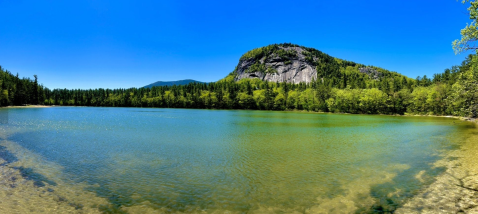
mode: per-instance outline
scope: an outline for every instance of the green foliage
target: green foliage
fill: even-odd
[[[332,87],[345,88],[349,86],[353,89],[358,88],[363,89],[377,87],[385,91],[392,90],[397,91],[405,87],[411,89],[414,80],[394,72],[389,71],[378,67],[371,66],[367,66],[353,62],[332,57],[329,55],[315,49],[296,45],[288,43],[282,44],[275,44],[252,50],[241,56],[240,64],[245,60],[250,61],[252,65],[244,72],[251,73],[257,72],[264,73],[276,73],[276,70],[267,66],[266,63],[274,61],[278,58],[286,65],[292,64],[292,60],[297,59],[298,55],[297,51],[290,47],[297,47],[301,48],[306,61],[317,70],[317,77],[320,79],[326,79],[327,83]],[[359,69],[365,67],[374,71],[380,73],[380,81],[365,73],[361,73]],[[408,84],[403,84],[403,78]]]
[[[472,21],[472,22],[468,24],[465,28],[461,30],[461,38],[462,39],[453,41],[452,45],[454,50],[456,54],[467,51],[468,50],[473,50],[477,51],[478,47],[475,46],[475,42],[477,41],[478,37],[477,20],[478,22],[478,2],[474,1],[467,0],[463,0],[462,3],[470,2],[470,5],[468,9],[470,17]]]
[[[297,57],[297,51],[292,49],[288,50],[282,49],[276,49],[276,51],[274,51],[272,55],[276,55],[283,60],[289,60]]]
[[[264,73],[278,73],[274,68],[268,67],[264,64],[267,59],[278,57],[287,64],[291,63],[291,59],[297,58],[297,51],[293,49],[284,49],[291,47],[299,47],[295,45],[287,43],[282,44],[275,44],[259,48],[254,49],[248,52],[241,57],[241,61],[244,60],[252,60],[254,63],[245,71],[248,73],[253,73],[257,72]],[[237,66],[236,69],[237,71]]]
[[[262,73],[266,71],[267,70],[266,66],[258,61],[256,63],[250,66],[246,72],[249,73],[261,72]]]
[[[384,74],[379,80],[374,80],[359,71],[360,65],[356,64],[351,64],[346,61],[333,59],[336,63],[347,66],[338,68],[337,74],[341,74],[340,79],[336,77],[317,79],[310,83],[278,83],[266,82],[259,79],[243,79],[239,81],[234,81],[234,72],[218,82],[212,83],[191,83],[187,85],[175,86],[164,86],[148,88],[76,90],[59,89],[51,90],[38,85],[37,81],[15,77],[8,72],[2,70],[0,78],[1,91],[0,98],[2,105],[22,104],[35,101],[37,96],[41,103],[49,105],[137,107],[192,108],[233,109],[290,110],[375,114],[431,114],[440,115],[449,114],[465,116],[477,116],[476,100],[478,96],[476,60],[474,56],[469,56],[462,65],[448,69],[442,74],[433,75],[435,78],[424,83],[425,76],[417,81],[389,73]],[[252,68],[260,71],[273,73],[277,71],[267,68],[262,64],[256,63]],[[36,84],[37,92],[33,89]]]
[[[217,82],[233,82],[235,78],[236,74],[236,72],[234,71],[232,72],[222,79]]]
[[[11,105],[35,104],[83,106],[142,107],[188,108],[233,109],[290,110],[375,114],[414,114],[455,115],[471,117],[478,117],[478,56],[469,55],[464,62],[430,78],[425,76],[414,79],[377,67],[364,65],[332,57],[315,49],[285,43],[272,45],[252,50],[242,56],[240,60],[252,60],[247,72],[277,73],[276,69],[266,66],[267,60],[280,58],[285,64],[290,64],[297,56],[297,51],[288,47],[301,47],[307,63],[316,67],[318,74],[316,79],[309,83],[276,83],[266,82],[256,78],[234,81],[237,68],[222,80],[214,83],[194,83],[178,86],[164,86],[148,88],[73,90],[61,89],[51,90],[39,85],[36,74],[33,80],[26,78],[21,79],[0,67],[0,106]]]
[[[456,82],[452,85],[452,92],[450,101],[454,108],[453,113],[461,116],[472,117],[478,117],[478,55],[470,55],[462,65]],[[470,2],[470,5],[468,9],[471,21],[471,24],[467,24],[465,28],[461,30],[461,39],[453,41],[453,48],[456,54],[470,50],[475,50],[475,54],[478,53],[478,47],[474,46],[478,38],[478,29],[477,25],[478,17],[478,2],[471,0],[463,0],[462,3]]]
[[[4,70],[0,65],[0,106],[16,105],[35,104],[42,104],[45,99],[45,88],[38,84],[37,76],[34,74],[34,80],[27,78],[19,78],[17,73],[16,77],[7,70]]]
[[[282,58],[283,57],[295,57],[297,53],[294,51],[285,51],[279,47],[283,47],[285,48],[290,47],[298,47],[300,46],[288,43],[284,43],[280,44],[276,44],[270,45],[263,47],[254,49],[245,53],[245,54],[241,56],[240,60],[254,59],[257,60],[262,58],[265,56],[269,56],[275,54]]]
[[[478,56],[473,56],[471,61],[472,65],[468,70],[460,73],[456,82],[452,87],[451,102],[454,108],[454,114],[462,116],[471,117],[478,117]]]
[[[263,64],[256,62],[256,63],[250,66],[246,71],[248,73],[253,73],[257,72],[266,73],[277,73],[277,70],[271,67],[268,67]]]
[[[266,71],[264,72],[269,73],[274,74],[272,73],[277,73],[279,72],[275,69],[271,67],[268,67]]]

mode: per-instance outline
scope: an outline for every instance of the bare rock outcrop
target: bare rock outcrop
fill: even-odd
[[[366,74],[371,77],[371,78],[376,80],[380,78],[383,74],[374,69],[370,67],[363,67],[358,70],[362,73]]]
[[[317,78],[317,71],[314,65],[306,59],[306,57],[303,53],[305,50],[300,47],[278,47],[288,53],[292,53],[287,57],[282,57],[277,54],[273,54],[269,56],[264,56],[260,59],[251,58],[241,59],[237,67],[235,81],[238,81],[245,78],[258,78],[265,81],[276,82],[298,83],[303,82],[307,83],[311,82]],[[251,69],[254,65],[258,65],[262,66],[263,70],[257,70]]]
[[[346,79],[345,76],[355,72],[355,74],[361,74],[374,80],[378,80],[382,77],[385,70],[348,61],[335,58],[318,50],[288,43],[276,44],[254,49],[244,54],[241,58],[233,73],[235,81],[246,79],[252,79],[256,78],[265,81],[273,82],[300,83],[309,83],[318,79],[323,79],[327,78],[337,80],[342,79]]]

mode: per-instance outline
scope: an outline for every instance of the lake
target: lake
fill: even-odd
[[[43,198],[50,198],[63,206],[70,206],[79,211],[88,208],[96,209],[106,213],[223,213],[227,210],[231,213],[341,213],[393,211],[422,188],[432,183],[435,177],[444,171],[443,167],[434,166],[449,150],[457,149],[475,127],[470,123],[449,118],[429,117],[410,117],[367,115],[348,115],[295,112],[129,108],[57,107],[47,108],[20,108],[0,109],[0,128],[1,132],[0,157],[5,160],[2,165],[16,170],[41,193]],[[15,204],[29,197],[19,185],[11,189],[17,196]],[[38,202],[35,209],[51,205]],[[2,206],[16,208],[7,200]]]

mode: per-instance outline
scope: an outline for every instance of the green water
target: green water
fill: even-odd
[[[436,175],[443,172],[443,168],[433,166],[447,151],[458,147],[466,132],[473,127],[467,123],[448,118],[320,114],[285,112],[164,109],[121,108],[53,107],[54,108],[0,109],[2,140],[0,156],[17,167],[28,170],[39,187],[60,185],[77,186],[108,201],[98,208],[104,212],[116,212],[143,213],[147,211],[159,211],[169,213],[220,212],[229,211],[233,213],[340,213],[392,211],[421,188],[431,183]]]

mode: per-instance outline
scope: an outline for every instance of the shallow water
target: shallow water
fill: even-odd
[[[149,212],[184,213],[205,212],[262,213],[340,213],[393,211],[425,186],[433,182],[434,177],[446,169],[439,167],[433,167],[433,163],[443,158],[447,151],[458,148],[473,127],[470,123],[448,118],[318,114],[287,112],[121,108],[54,107],[33,109],[0,109],[0,126],[2,138],[0,156],[8,162],[7,166],[29,172],[24,175],[40,188],[50,188],[59,193],[68,188],[63,195],[76,191],[75,209],[80,211],[84,207],[92,207],[104,212],[145,213]],[[91,200],[92,194],[99,199]]]

